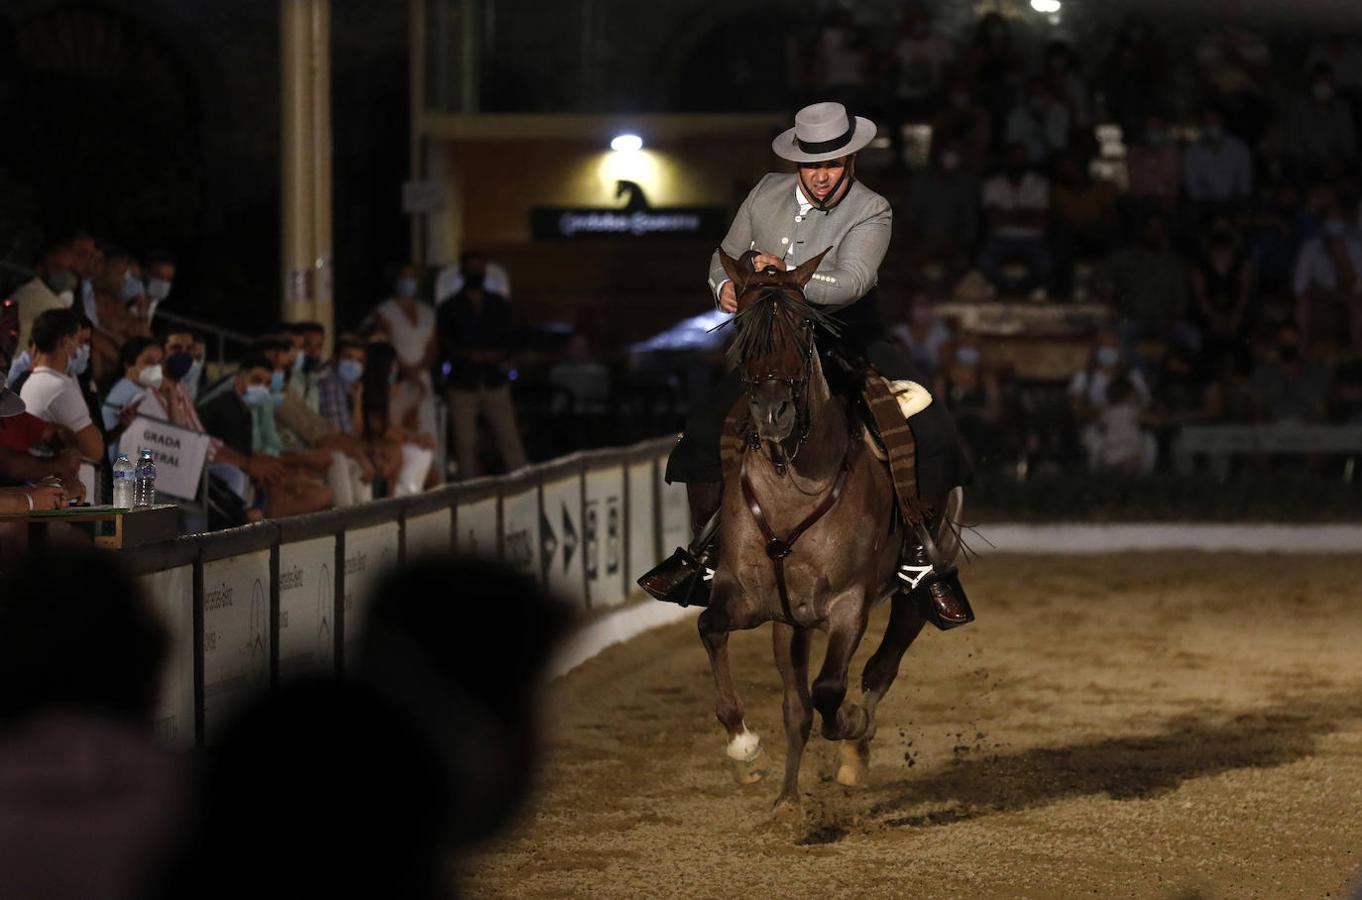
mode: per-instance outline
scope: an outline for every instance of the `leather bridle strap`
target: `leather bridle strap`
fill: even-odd
[[[773,563],[782,610],[790,624],[795,624],[790,604],[783,562],[792,551],[799,537],[826,514],[837,502],[844,488],[851,469],[854,441],[849,441],[840,469],[832,487],[812,513],[797,525],[787,538],[782,539],[776,536],[771,528],[746,472],[745,457],[740,476],[740,483],[744,498],[760,530],[767,541],[765,551]]]

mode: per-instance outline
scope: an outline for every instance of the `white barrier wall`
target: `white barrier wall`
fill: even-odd
[[[203,628],[203,708],[205,741],[213,742],[233,715],[244,703],[268,688],[270,672],[269,615],[270,551],[264,550],[207,562],[203,566],[204,615]]]
[[[278,673],[281,682],[334,669],[335,636],[335,562],[336,540],[333,536],[280,545],[279,552],[279,598]]]
[[[629,540],[626,578],[631,592],[635,580],[658,562],[658,536],[655,524],[656,509],[655,498],[656,483],[655,464],[650,460],[629,465],[627,472],[628,506],[627,526]],[[662,551],[669,554],[674,547],[667,547]]]
[[[583,530],[585,548],[583,561],[586,576],[589,604],[592,608],[613,606],[623,602],[627,594],[625,575],[627,568],[624,558],[624,498],[625,472],[622,466],[615,465],[607,468],[588,470],[585,479],[585,506]]]
[[[345,562],[343,640],[347,659],[353,659],[375,583],[398,559],[399,526],[395,521],[365,528],[347,531],[345,535]]]
[[[542,583],[539,490],[537,486],[530,486],[521,492],[502,496],[502,561],[511,568]]]
[[[540,535],[547,587],[584,609],[587,603],[583,561],[585,549],[582,509],[583,495],[580,475],[574,474],[568,477],[544,483],[542,487],[542,514],[540,522]]]
[[[664,467],[659,465],[657,474],[659,494],[661,505],[661,525],[662,553],[666,555],[671,553],[675,548],[688,546],[691,540],[691,528],[689,506],[685,487],[683,483],[667,484],[663,475]]]
[[[405,522],[405,559],[412,559],[427,555],[447,555],[452,547],[451,512],[448,508],[420,516],[409,516]]]
[[[167,630],[170,640],[169,652],[157,705],[155,727],[159,738],[172,746],[181,747],[192,746],[195,740],[194,671],[193,567],[186,565],[143,576],[138,580],[144,596]]]
[[[497,557],[498,537],[498,498],[493,496],[469,504],[457,506],[455,512],[457,523],[457,538],[454,550],[463,555]]]

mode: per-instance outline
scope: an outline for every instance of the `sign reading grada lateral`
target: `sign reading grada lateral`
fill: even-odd
[[[616,197],[628,196],[624,208],[582,208],[538,207],[531,210],[531,233],[534,240],[628,239],[653,238],[721,238],[726,230],[726,210],[722,207],[652,207],[640,187],[635,182],[619,181]]]

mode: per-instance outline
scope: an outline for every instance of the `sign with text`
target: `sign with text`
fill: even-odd
[[[617,465],[587,472],[584,523],[584,559],[591,607],[596,608],[620,604],[626,597],[624,549],[624,491],[625,477],[623,467]]]
[[[279,553],[279,639],[278,643],[279,677],[283,681],[314,674],[334,672],[335,663],[335,537],[326,537],[280,545]]]
[[[372,602],[374,585],[383,574],[397,563],[399,531],[396,521],[370,527],[347,531],[345,537],[344,621],[343,626],[346,657],[352,664],[368,606]]]
[[[457,524],[457,539],[455,550],[462,555],[494,559],[498,558],[498,498],[494,496],[465,505],[459,505],[456,510]]]
[[[269,687],[270,653],[269,604],[270,552],[260,551],[204,563],[203,569],[203,640],[204,718],[205,740],[212,745],[221,736],[224,726],[242,706]]]
[[[548,587],[565,598],[569,598],[582,607],[586,606],[583,560],[585,550],[583,526],[581,519],[582,497],[581,478],[574,474],[569,477],[545,483],[543,487],[543,504],[540,525],[540,537]]]
[[[418,516],[409,516],[405,523],[405,557],[408,561],[425,556],[448,556],[451,550],[451,513],[447,508],[436,512]]]
[[[630,464],[628,468],[628,519],[629,537],[627,581],[627,590],[632,593],[635,589],[635,580],[659,562],[654,518],[655,512],[655,464],[651,461]]]
[[[150,448],[156,464],[156,492],[187,500],[194,500],[198,495],[202,471],[210,441],[207,434],[182,428],[161,420],[138,416],[133,421],[120,438],[119,447],[136,464],[139,448]]]
[[[617,182],[616,197],[626,200],[622,208],[584,208],[538,207],[531,210],[531,235],[534,240],[633,239],[662,238],[683,239],[722,238],[727,229],[727,211],[721,206],[673,207],[652,207],[638,183],[622,180]]]
[[[182,566],[143,576],[138,579],[142,591],[170,638],[169,654],[162,676],[160,695],[157,703],[154,726],[158,739],[171,747],[190,747],[195,743],[193,605],[193,566]]]
[[[510,568],[542,583],[542,574],[540,562],[539,488],[532,486],[518,493],[504,495],[502,499],[502,561]]]

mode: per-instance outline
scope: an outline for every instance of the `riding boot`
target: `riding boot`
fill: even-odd
[[[685,606],[708,606],[710,586],[718,556],[718,512],[722,497],[722,482],[691,482],[686,485],[691,514],[693,539],[689,548],[677,548],[673,555],[638,579],[637,583],[648,593],[657,599]]]
[[[913,527],[905,543],[905,555],[897,575],[906,583],[909,596],[915,600],[925,617],[941,630],[948,630],[973,621],[975,617],[959,578],[958,568],[953,565],[946,565],[938,552],[933,535],[937,533],[938,517],[929,516],[925,522]]]

